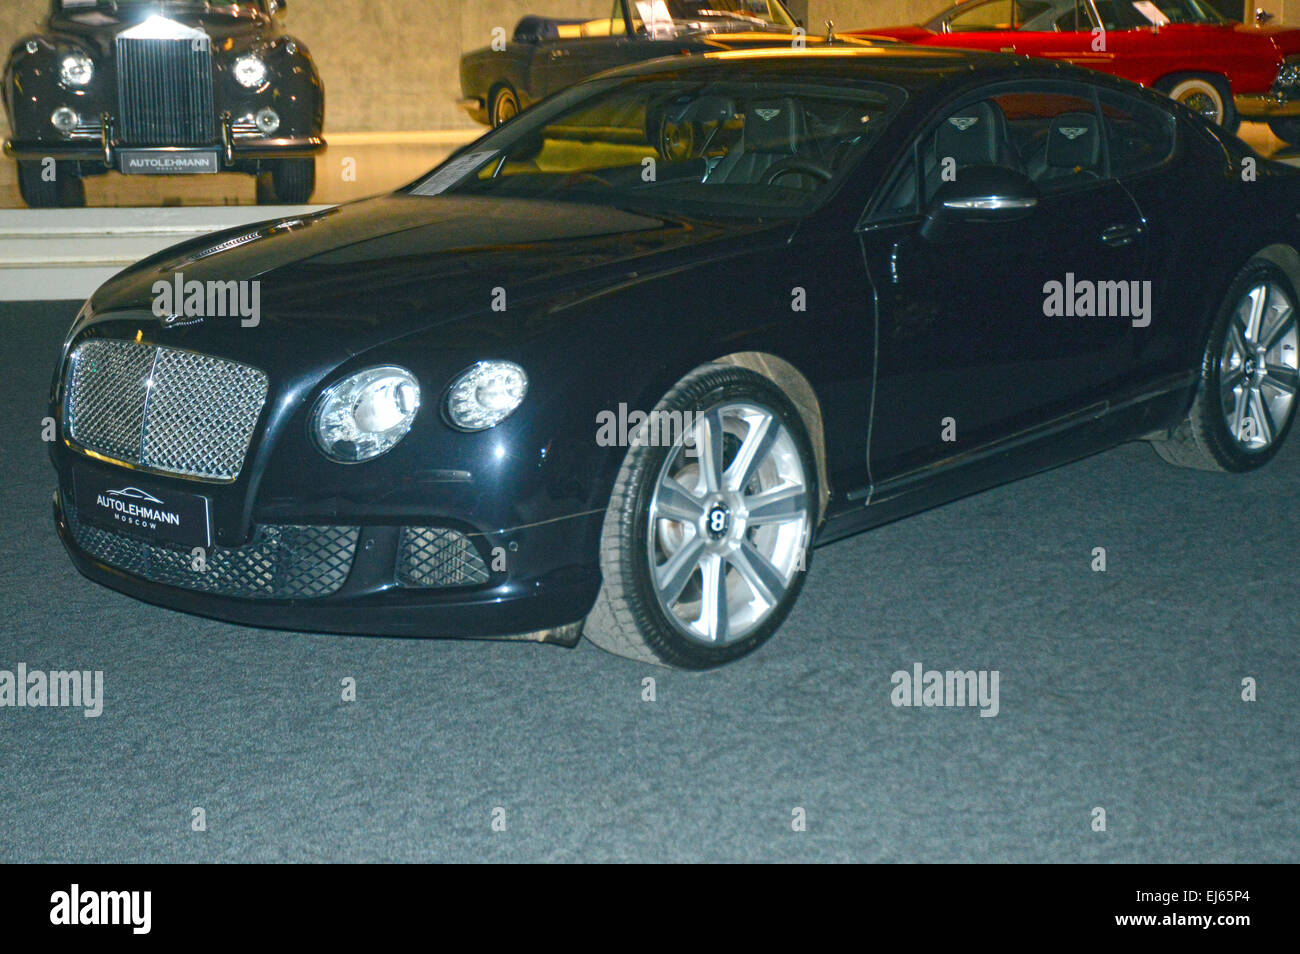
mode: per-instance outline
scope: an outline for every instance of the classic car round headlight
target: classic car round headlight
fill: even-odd
[[[379,366],[360,371],[331,386],[318,399],[312,415],[312,432],[319,448],[329,459],[342,463],[359,463],[382,455],[398,444],[410,430],[420,406],[420,390],[417,380],[408,370],[394,366]]]
[[[278,131],[281,125],[281,120],[277,112],[269,106],[259,111],[256,115],[254,120],[257,127],[260,132],[265,135],[270,135]]]
[[[1293,87],[1300,86],[1300,61],[1290,58],[1288,58],[1279,71],[1276,83],[1277,87]]]
[[[511,362],[491,360],[479,362],[459,375],[453,382],[448,391],[446,409],[449,420],[457,427],[467,431],[479,431],[488,429],[502,422],[521,405],[528,391],[528,377],[521,367]]]
[[[247,88],[256,88],[263,85],[267,77],[267,69],[265,64],[257,55],[247,54],[235,59],[232,71],[237,82]]]
[[[60,107],[54,111],[51,117],[51,124],[61,133],[66,135],[73,132],[80,120],[76,112],[67,107]]]
[[[74,51],[65,55],[60,62],[60,77],[64,84],[72,86],[83,87],[90,83],[94,73],[94,64],[90,57],[83,53]]]

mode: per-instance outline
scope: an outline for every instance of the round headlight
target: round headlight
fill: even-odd
[[[90,57],[80,52],[72,52],[65,55],[60,62],[60,77],[65,85],[84,87],[90,83],[94,73],[94,64]]]
[[[341,463],[359,463],[382,455],[399,443],[410,430],[420,406],[420,388],[414,376],[403,368],[392,366],[379,366],[353,374],[327,389],[318,400],[312,415],[312,432],[319,448],[328,458]]]
[[[72,134],[80,120],[76,112],[67,107],[61,107],[52,114],[51,123],[59,132],[65,135]]]
[[[1277,80],[1277,85],[1283,87],[1292,87],[1300,85],[1300,62],[1292,61],[1288,61],[1280,69]]]
[[[493,360],[479,362],[458,376],[453,382],[448,392],[446,406],[448,418],[457,427],[467,431],[477,431],[489,429],[506,419],[522,404],[528,389],[528,378],[522,367],[510,362]]]
[[[264,62],[256,55],[249,54],[237,58],[234,63],[232,72],[237,82],[247,88],[258,88],[265,83],[267,76],[267,69]]]

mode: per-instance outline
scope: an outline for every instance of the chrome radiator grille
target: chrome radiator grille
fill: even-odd
[[[267,375],[255,368],[199,354],[123,341],[93,339],[78,346],[70,359],[65,387],[65,423],[71,440],[85,449],[108,458],[163,473],[217,481],[234,481],[241,470],[267,394]]]
[[[206,39],[167,39],[118,36],[117,41],[117,61],[120,129],[123,143],[129,146],[183,146],[213,144],[217,138],[213,93],[212,44]]]

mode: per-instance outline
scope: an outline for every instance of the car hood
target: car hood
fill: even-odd
[[[722,224],[577,203],[471,197],[422,197],[398,193],[294,218],[218,233],[168,249],[116,275],[93,296],[90,310],[103,318],[126,312],[145,334],[161,342],[263,366],[267,348],[289,350],[313,362],[335,362],[424,329],[460,319],[480,322],[485,332],[494,321],[502,334],[533,308],[552,308],[664,270],[702,264],[753,247],[755,236],[766,233],[774,243],[787,240],[794,225]],[[257,334],[244,329],[237,318],[209,317],[195,322],[183,316],[169,325],[153,315],[158,282],[176,283],[258,282],[260,321]],[[494,289],[504,289],[509,310],[502,314],[492,310]]]

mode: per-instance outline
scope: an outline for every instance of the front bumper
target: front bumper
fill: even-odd
[[[210,146],[193,148],[161,147],[159,151],[178,153],[217,151],[223,169],[232,171],[258,161],[313,157],[323,152],[328,145],[322,136],[250,140],[228,140]],[[119,168],[118,156],[122,147],[118,144],[85,140],[56,142],[9,140],[4,145],[5,154],[17,161],[42,161],[47,158],[93,164],[114,170]]]
[[[1266,94],[1239,94],[1234,96],[1234,105],[1239,116],[1246,119],[1266,120],[1272,118],[1279,118],[1300,116],[1300,97],[1288,97],[1271,93]]]
[[[480,96],[470,96],[456,100],[456,105],[465,111],[475,122],[486,125],[490,123],[485,98]]]
[[[572,645],[576,637],[576,626],[593,607],[601,583],[592,552],[585,561],[586,544],[598,535],[603,513],[581,514],[532,526],[482,534],[479,543],[488,553],[500,546],[508,569],[482,586],[465,589],[432,589],[404,587],[395,578],[399,527],[361,525],[342,587],[321,598],[285,599],[239,598],[161,583],[106,562],[79,545],[77,519],[64,505],[71,497],[62,485],[52,501],[57,532],[78,570],[90,580],[149,603],[179,611],[248,626],[325,633],[417,637],[526,639]]]

